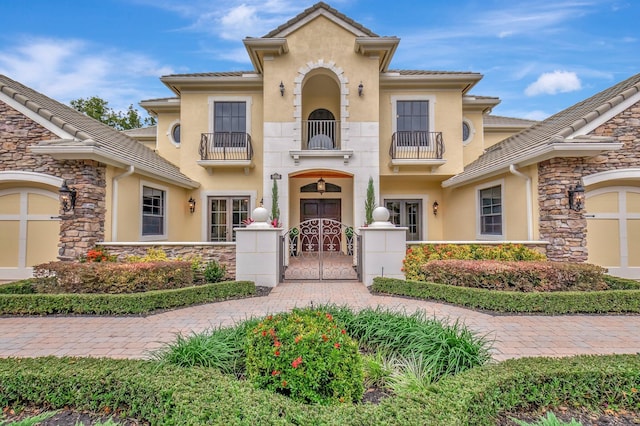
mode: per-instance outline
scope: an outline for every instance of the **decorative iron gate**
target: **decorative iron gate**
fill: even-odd
[[[280,267],[280,280],[361,280],[360,236],[355,232],[354,228],[332,219],[318,218],[304,221],[297,226],[290,229],[280,237],[279,257]]]

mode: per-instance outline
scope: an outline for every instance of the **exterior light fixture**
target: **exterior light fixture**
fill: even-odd
[[[271,180],[280,180],[282,177],[282,175],[278,173],[274,173],[270,175]]]
[[[279,87],[280,92],[281,96],[284,96],[285,88],[285,87],[282,81],[281,80]]]
[[[358,86],[358,94],[361,98],[363,95],[363,89],[364,87],[362,82],[360,82],[360,84]]]
[[[317,182],[317,192],[321,194],[322,194],[327,191],[326,190],[325,180],[321,177]]]
[[[75,208],[77,192],[73,189],[70,189],[67,185],[66,181],[63,181],[63,183],[59,190],[61,204],[64,212],[67,212]]]
[[[189,209],[190,213],[194,214],[196,207],[196,200],[191,197],[190,198],[188,201]]]
[[[437,216],[438,211],[439,207],[439,203],[436,201],[432,204],[432,208],[434,216]]]
[[[585,190],[581,182],[578,182],[578,184],[569,188],[568,193],[569,209],[576,211],[581,211],[584,205]]]

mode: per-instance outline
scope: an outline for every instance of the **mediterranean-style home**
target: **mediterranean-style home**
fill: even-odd
[[[346,238],[366,224],[365,203],[371,179],[377,204],[390,210],[390,222],[406,228],[407,241],[518,241],[542,245],[552,260],[586,261],[608,267],[612,274],[640,278],[640,73],[541,122],[490,115],[499,98],[470,94],[482,77],[481,73],[391,69],[390,64],[401,39],[379,36],[321,1],[262,37],[243,39],[253,70],[170,75],[160,79],[174,93],[171,97],[141,101],[141,106],[157,118],[157,127],[118,132],[3,75],[0,81],[0,280],[28,276],[32,265],[57,258],[73,260],[100,242],[116,250],[119,245],[140,246],[144,243],[233,247],[238,229],[250,221],[252,210],[261,205],[271,212],[276,185],[278,218],[286,245],[283,264],[305,252],[352,252]],[[329,232],[338,234],[337,244],[329,243],[324,234],[312,243],[298,238],[315,231],[303,227],[320,217],[327,220]]]

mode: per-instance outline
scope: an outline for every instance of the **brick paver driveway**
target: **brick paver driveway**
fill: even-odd
[[[497,360],[527,356],[562,356],[578,354],[640,353],[640,315],[592,315],[536,316],[491,315],[444,304],[393,297],[371,295],[363,284],[355,282],[323,282],[319,283],[284,283],[275,288],[269,296],[222,302],[169,311],[143,317],[101,317],[67,316],[37,317],[0,317],[0,357],[29,357],[49,355],[64,356],[83,356],[125,358],[147,358],[151,351],[174,339],[177,333],[189,334],[255,316],[329,302],[358,308],[379,306],[411,312],[420,309],[435,317],[451,321],[458,320],[494,341],[493,357]]]

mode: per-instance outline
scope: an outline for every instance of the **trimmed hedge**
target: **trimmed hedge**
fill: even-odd
[[[177,289],[151,291],[142,293],[118,294],[0,294],[0,314],[5,315],[89,314],[110,315],[143,314],[162,309],[167,309],[220,301],[235,297],[240,297],[254,295],[256,291],[255,284],[249,281],[230,281],[220,283],[208,284]]]
[[[81,294],[94,293],[107,293],[111,294],[130,293],[181,288],[193,285],[193,272],[190,262],[180,261],[165,261],[130,263],[102,262],[78,262],[56,261],[34,266],[34,279],[38,293],[77,293]]]
[[[421,267],[425,282],[435,282],[464,287],[482,288],[492,290],[517,291],[521,292],[542,291],[582,291],[609,290],[608,286],[604,278],[607,269],[592,264],[563,262],[537,261],[507,261],[485,260],[431,260]]]
[[[492,425],[500,413],[521,408],[528,409],[553,405],[582,406],[594,409],[612,406],[621,409],[640,410],[640,355],[619,355],[615,356],[583,356],[559,359],[535,358],[512,360],[495,365],[472,369],[433,385],[427,392],[409,397],[389,397],[377,405],[366,404],[327,406],[301,404],[271,392],[254,389],[250,383],[201,367],[183,368],[147,361],[71,358],[0,359],[0,407],[19,407],[29,404],[42,405],[55,409],[66,407],[95,411],[108,407],[113,411],[123,410],[123,415],[147,421],[155,425],[272,425],[276,424],[351,425],[391,425],[420,424],[443,425]]]
[[[533,292],[525,293],[509,291],[498,291],[474,288],[461,287],[427,282],[407,281],[391,278],[384,278],[376,277],[371,287],[372,291],[387,294],[414,297],[419,299],[441,301],[466,307],[500,312],[558,314],[585,313],[640,313],[640,290],[625,290],[554,292]]]

